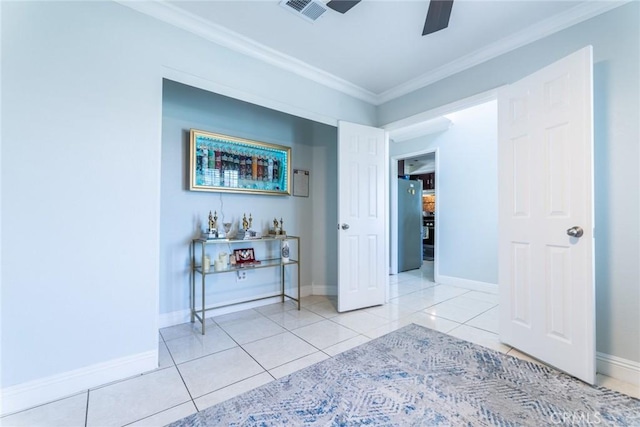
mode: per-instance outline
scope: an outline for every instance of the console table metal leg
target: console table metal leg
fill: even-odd
[[[300,254],[301,250],[300,247],[300,243],[298,239],[298,246],[299,244],[298,251],[298,262],[296,266],[297,272],[297,296],[298,302],[297,300],[298,306],[298,310],[302,309],[301,308],[301,295],[300,291],[301,287],[300,282],[300,265],[301,267]]]
[[[190,246],[191,251],[190,258],[191,269],[190,274],[190,319],[191,323],[195,323],[195,318],[194,314],[195,308],[195,252],[195,242],[192,242]]]
[[[285,299],[285,266],[283,263],[281,266],[281,291],[281,302],[284,303]]]
[[[205,245],[201,244],[202,249],[201,260],[201,265],[202,271],[201,278],[202,282],[201,299],[202,303],[201,320],[202,335],[205,335],[205,280],[206,276],[204,270],[205,249]]]

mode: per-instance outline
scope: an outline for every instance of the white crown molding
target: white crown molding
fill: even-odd
[[[407,126],[407,127],[396,129],[398,130],[389,131],[389,138],[395,143],[411,140],[418,137],[446,131],[453,125],[453,122],[448,118],[441,116]]]
[[[407,82],[379,94],[374,93],[336,76],[276,50],[268,47],[219,25],[212,23],[162,0],[131,1],[127,0],[113,0],[118,3],[194,34],[222,46],[262,61],[374,105],[380,105],[506,53],[630,2],[632,0],[610,1],[591,1],[585,2],[565,12],[531,26],[519,32]]]
[[[372,104],[376,103],[377,95],[341,78],[310,65],[300,60],[275,50],[217,24],[212,23],[162,0],[137,1],[121,0],[114,0],[115,2],[194,34],[212,42],[222,46],[270,64],[351,96]]]
[[[526,28],[519,32],[442,66],[417,78],[397,86],[378,95],[376,106],[387,102],[475,66],[497,57],[501,55],[565,29],[574,25],[627,3],[632,0],[624,0],[622,1],[604,1],[586,2],[557,15]]]

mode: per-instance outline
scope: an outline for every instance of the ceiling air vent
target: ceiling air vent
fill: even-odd
[[[280,3],[281,6],[301,17],[312,22],[318,19],[327,9],[324,3],[316,0],[282,0]]]

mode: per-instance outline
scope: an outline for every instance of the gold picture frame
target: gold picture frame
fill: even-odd
[[[246,193],[277,195],[291,195],[291,147],[251,140],[199,130],[191,129],[190,134],[189,190],[196,191]]]

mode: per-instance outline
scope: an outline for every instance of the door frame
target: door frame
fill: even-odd
[[[390,262],[390,274],[394,275],[398,274],[398,242],[399,238],[398,209],[398,185],[393,185],[398,176],[398,161],[418,156],[435,153],[435,174],[436,178],[435,185],[436,204],[435,211],[436,218],[438,214],[438,180],[439,158],[438,149],[431,148],[396,156],[390,158],[390,189],[389,206],[390,222],[389,226],[390,236],[390,248],[389,252]],[[438,228],[438,222],[437,220],[435,225],[434,258],[434,281],[438,274],[438,241],[439,237]]]
[[[412,138],[426,135],[443,130],[440,126],[429,126],[429,123],[434,123],[445,114],[449,114],[492,101],[497,101],[499,88],[494,89],[442,105],[412,116],[380,126],[389,132],[389,146],[400,142],[393,141],[395,136],[410,134]],[[398,265],[397,261],[398,251],[398,223],[397,186],[390,185],[389,210],[390,220],[389,229],[390,233],[389,244],[389,273],[393,275],[398,274]],[[436,173],[437,178],[439,168],[439,157],[437,147],[395,156],[390,156],[390,182],[397,177],[397,161],[403,159],[433,152],[435,153]],[[434,281],[439,283],[439,261],[440,257],[439,250],[439,221],[436,220],[435,228],[434,275]],[[435,216],[438,217],[438,180],[436,179],[435,187],[436,201],[436,207]]]

